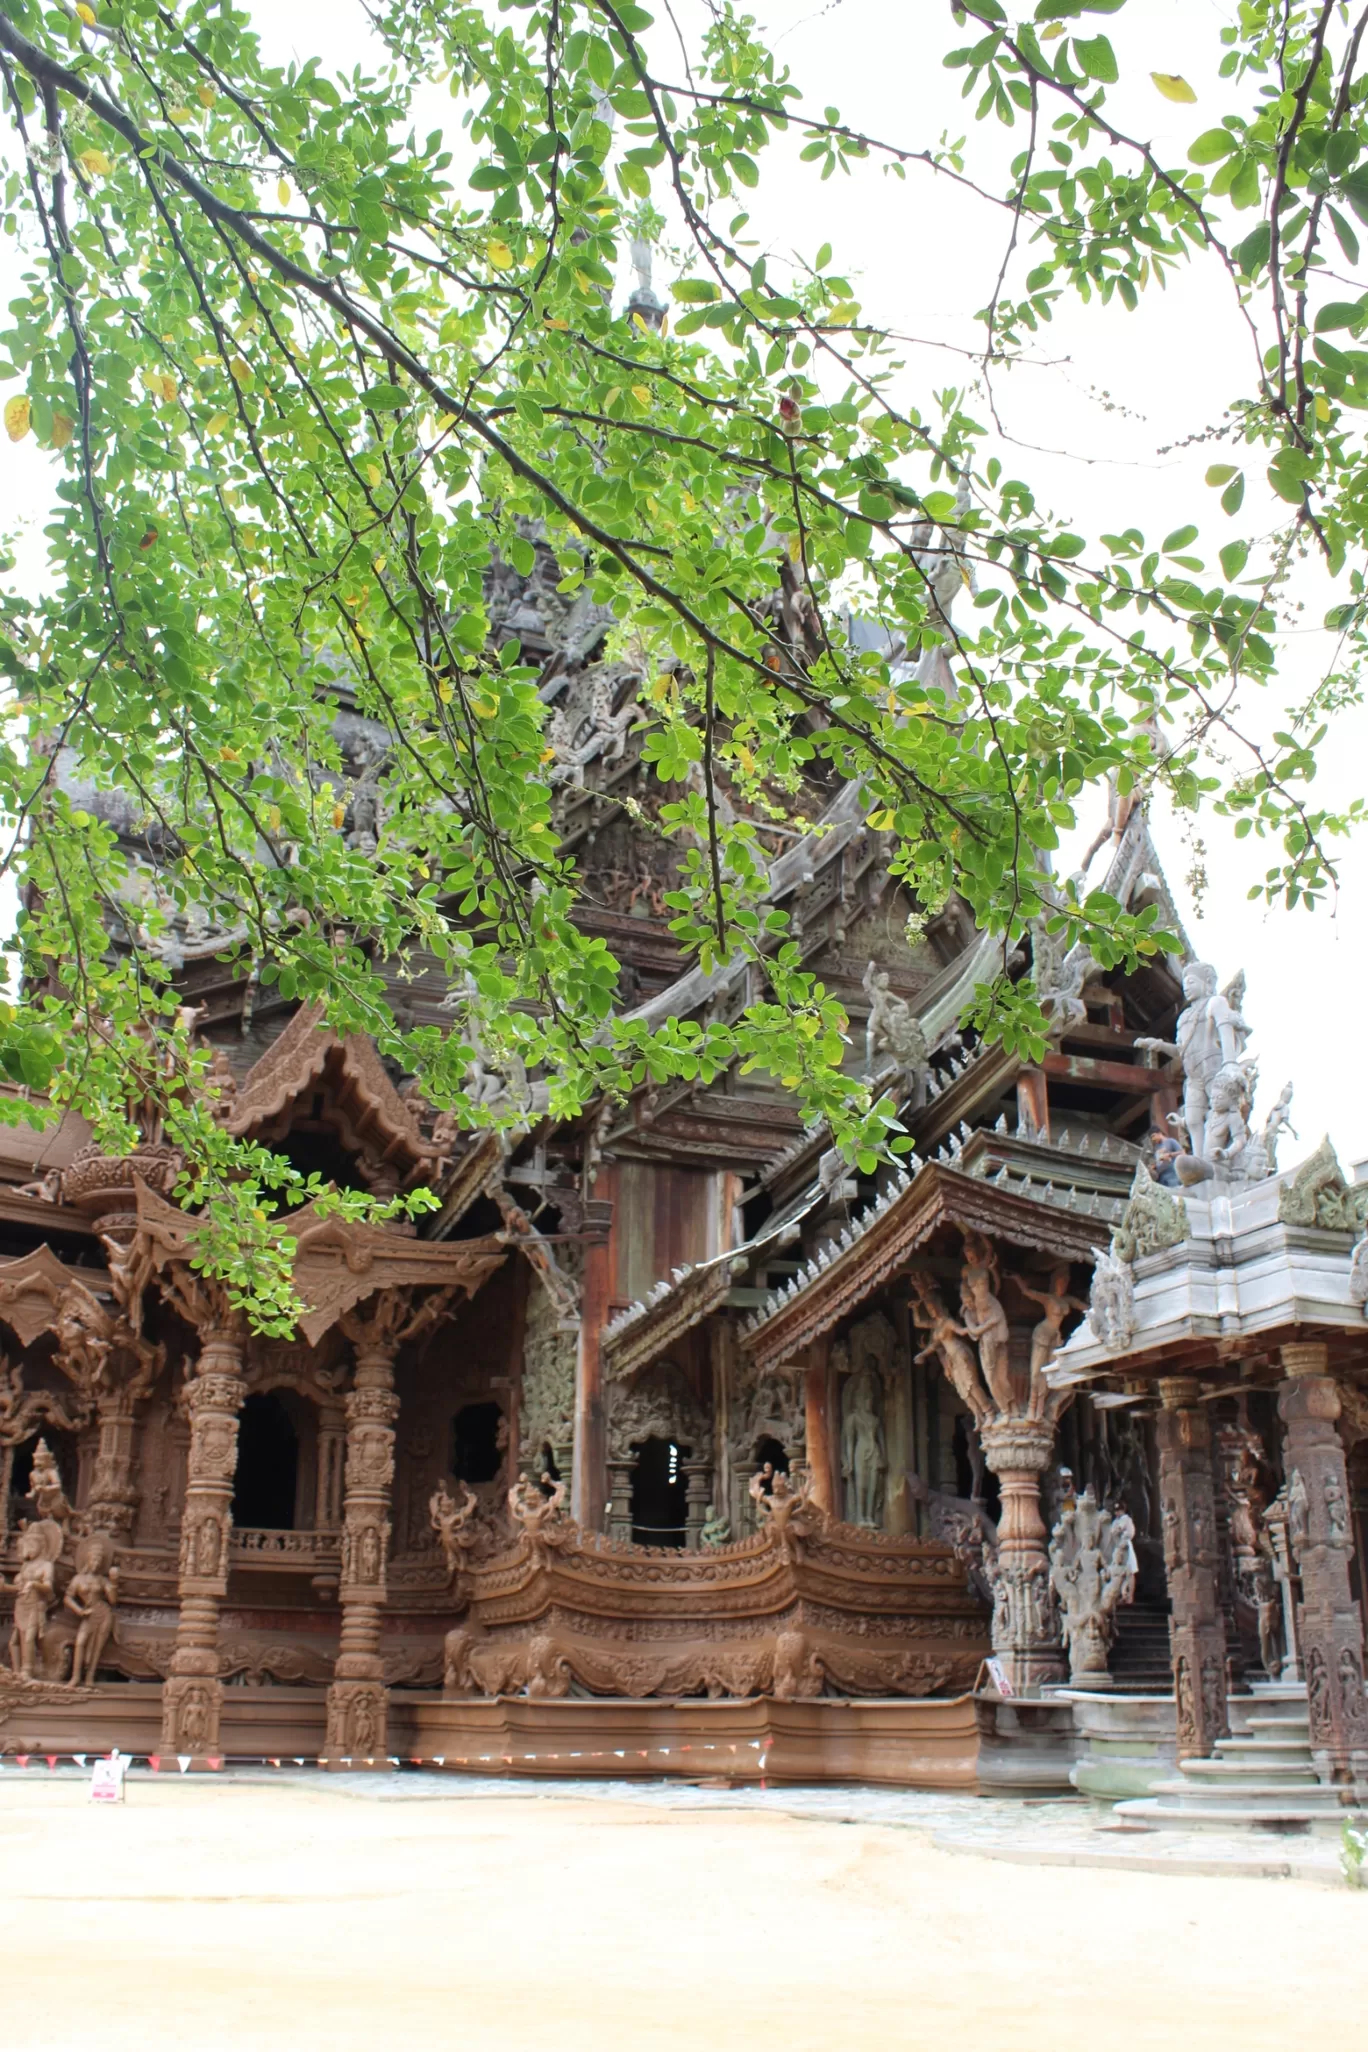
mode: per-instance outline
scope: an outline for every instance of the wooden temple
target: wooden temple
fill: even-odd
[[[288,1341],[255,1336],[194,1261],[194,1222],[172,1199],[180,1161],[153,1130],[127,1158],[104,1157],[71,1118],[44,1140],[0,1137],[0,1571],[10,1663],[0,1679],[0,1748],[158,1751],[199,1761],[289,1754],[345,1767],[408,1757],[551,1772],[727,1772],[962,1786],[1058,1781],[1078,1759],[1074,1697],[1172,1701],[1175,1674],[1220,1672],[1207,1713],[1179,1710],[1180,1749],[1209,1751],[1247,1674],[1288,1685],[1290,1634],[1270,1636],[1268,1512],[1289,1483],[1269,1371],[1243,1377],[1224,1342],[1194,1324],[1175,1367],[1156,1350],[1122,1375],[1105,1352],[1060,1375],[1101,1265],[1111,1279],[1149,1214],[1151,1139],[1184,1101],[1179,968],[1103,973],[1080,949],[1062,960],[1042,929],[1016,950],[1012,973],[1035,972],[1052,1026],[1039,1067],[980,1044],[958,1022],[1000,951],[955,899],[931,916],[908,896],[853,784],[813,782],[801,797],[808,828],[769,829],[771,899],[850,1018],[849,1071],[892,1093],[916,1152],[869,1177],[852,1170],[779,1088],[749,1075],[648,1088],[558,1125],[532,1079],[471,1072],[482,1103],[517,1090],[525,1113],[512,1133],[461,1132],[376,1055],[259,982],[235,937],[182,922],[159,942],[213,1058],[219,1117],[346,1189],[435,1192],[439,1207],[414,1225],[355,1225],[307,1210],[282,1218],[306,1315]],[[703,973],[669,932],[670,843],[642,827],[673,795],[643,765],[634,717],[641,672],[601,658],[606,619],[561,595],[543,549],[531,579],[495,573],[495,615],[545,667],[563,843],[580,861],[582,922],[620,962],[619,1007],[649,1017],[725,1018],[760,993],[754,965]],[[1178,926],[1143,807],[1114,800],[1103,855],[1109,892]],[[349,831],[365,846],[389,737],[339,692],[336,729],[355,777]],[[1361,1650],[1356,1535],[1368,1472],[1338,1466],[1348,1542],[1332,1594],[1335,1657]],[[443,1023],[450,994],[435,964],[416,959],[390,989],[404,1023]],[[1203,1536],[1172,1537],[1169,1500],[1179,1474]],[[1311,1378],[1355,1370],[1363,1344],[1338,1340]],[[107,802],[136,870],[154,858]],[[1334,1404],[1306,1397],[1323,1442]],[[1339,1228],[1346,1268],[1358,1215]]]

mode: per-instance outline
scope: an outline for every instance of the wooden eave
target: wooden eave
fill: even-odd
[[[395,1164],[404,1180],[431,1166],[435,1152],[419,1133],[413,1114],[392,1083],[370,1038],[360,1035],[339,1036],[323,1022],[319,1006],[303,1006],[239,1085],[225,1121],[226,1130],[235,1136],[261,1133],[311,1090],[325,1084],[360,1144],[377,1159]]]
[[[694,1270],[614,1332],[611,1327],[604,1333],[601,1352],[605,1377],[620,1380],[648,1363],[725,1303],[732,1283],[734,1267],[744,1266],[744,1247],[730,1258],[717,1259]]]
[[[508,1247],[494,1236],[462,1241],[425,1241],[383,1228],[344,1220],[334,1214],[322,1218],[313,1204],[276,1221],[279,1236],[295,1240],[293,1283],[307,1310],[298,1322],[300,1333],[314,1345],[335,1321],[365,1297],[389,1288],[458,1288],[469,1298],[507,1258]],[[155,1269],[192,1259],[199,1220],[137,1183],[138,1229]]]
[[[762,1369],[794,1361],[810,1343],[828,1332],[901,1271],[912,1255],[947,1224],[1043,1251],[1062,1260],[1090,1262],[1109,1236],[1109,1225],[1076,1212],[1025,1198],[937,1163],[930,1163],[814,1276],[740,1331],[740,1346]]]

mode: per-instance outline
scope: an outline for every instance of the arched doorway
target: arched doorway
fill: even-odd
[[[279,1393],[256,1392],[246,1397],[239,1419],[238,1455],[231,1517],[235,1525],[251,1529],[289,1530],[295,1528],[299,1473],[299,1434]]]
[[[753,1455],[756,1471],[763,1477],[767,1468],[771,1471],[771,1475],[790,1473],[790,1458],[782,1443],[772,1436],[762,1436],[755,1444]],[[761,1486],[767,1496],[771,1491],[772,1479],[764,1479]]]
[[[635,1544],[684,1547],[686,1530],[687,1486],[683,1470],[683,1450],[676,1441],[651,1436],[642,1443],[636,1456],[631,1497],[632,1535]]]

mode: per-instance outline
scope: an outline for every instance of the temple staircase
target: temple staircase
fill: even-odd
[[[1319,1826],[1337,1830],[1347,1812],[1339,1790],[1319,1782],[1312,1760],[1305,1684],[1256,1682],[1248,1695],[1229,1698],[1231,1736],[1217,1741],[1213,1757],[1179,1762],[1178,1777],[1157,1783],[1150,1795],[1117,1803],[1116,1814],[1136,1823],[1187,1828],[1256,1828],[1271,1831],[1297,1831]]]
[[[1171,1694],[1173,1686],[1168,1607],[1167,1601],[1140,1600],[1116,1612],[1117,1632],[1107,1661],[1115,1690],[1127,1694],[1154,1695]]]

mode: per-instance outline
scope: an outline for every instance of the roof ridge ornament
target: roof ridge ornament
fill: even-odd
[[[1112,1237],[1112,1253],[1128,1264],[1147,1255],[1163,1252],[1188,1238],[1190,1231],[1185,1202],[1154,1181],[1145,1163],[1137,1164],[1129,1198]]]

